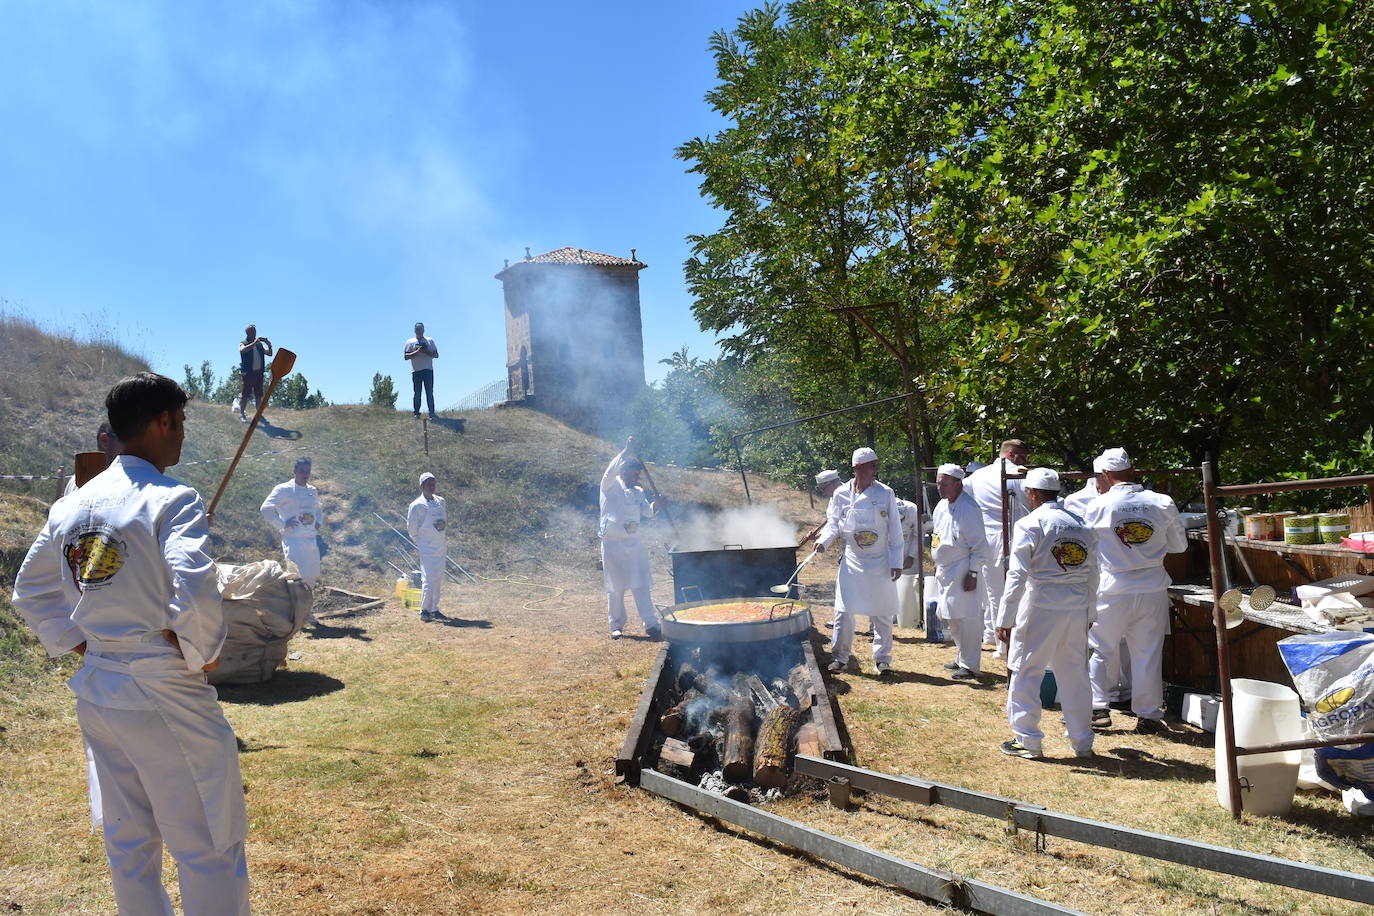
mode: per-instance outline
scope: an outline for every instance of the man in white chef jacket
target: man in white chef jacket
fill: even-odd
[[[1131,708],[1137,718],[1136,731],[1158,732],[1163,714],[1162,645],[1169,626],[1167,589],[1171,580],[1163,565],[1165,554],[1186,551],[1186,539],[1176,506],[1170,498],[1140,486],[1127,451],[1115,447],[1102,453],[1102,465],[1111,487],[1089,505],[1084,521],[1096,531],[1100,566],[1097,619],[1089,633],[1091,650],[1090,673],[1093,695],[1093,727],[1110,727],[1109,698],[1120,676],[1119,652],[1124,639],[1132,673]]]
[[[999,656],[1004,654],[995,639],[994,632],[1004,586],[1005,569],[1002,565],[1003,529],[1002,466],[1006,467],[1006,473],[1022,473],[1027,459],[1028,449],[1021,439],[1007,439],[1001,445],[997,459],[967,476],[963,484],[981,511],[985,538],[989,547],[980,570],[983,587],[984,625],[982,635],[983,642],[992,646]],[[1025,499],[1022,479],[1007,480],[1009,528],[1030,511]]]
[[[998,639],[1009,643],[1008,666],[1011,671],[1008,711],[1013,740],[1001,743],[1002,753],[1028,758],[1040,758],[1043,748],[1041,685],[1047,667],[1054,671],[1067,735],[1076,756],[1091,757],[1094,735],[1091,722],[1092,698],[1087,669],[1088,629],[1096,612],[1097,556],[1096,533],[1059,501],[1060,479],[1052,469],[1032,468],[1025,478],[1025,492],[1032,511],[1014,526],[1006,585],[996,634]]]
[[[857,449],[852,456],[854,478],[836,489],[831,498],[825,525],[817,539],[817,551],[823,553],[828,546],[842,539],[844,544],[837,581],[835,606],[836,618],[830,646],[832,660],[828,670],[839,673],[847,666],[852,648],[855,614],[869,616],[873,634],[872,652],[879,677],[891,672],[892,632],[897,609],[896,594],[893,584],[901,574],[904,549],[896,497],[891,489],[877,480],[878,456],[872,448]]]
[[[422,594],[420,620],[426,622],[447,620],[440,610],[440,596],[446,561],[446,536],[447,516],[445,498],[436,495],[437,479],[433,473],[425,472],[419,477],[420,495],[410,503],[407,512],[407,526],[410,538],[416,546],[421,568]]]
[[[1085,514],[1088,506],[1100,495],[1111,487],[1103,471],[1102,464],[1103,460],[1102,456],[1098,456],[1093,459],[1092,464],[1093,477],[1088,478],[1085,482],[1083,488],[1063,498],[1064,508],[1082,518]]]
[[[296,461],[292,479],[274,487],[260,507],[261,516],[280,534],[285,558],[296,566],[302,580],[313,588],[320,574],[321,562],[318,544],[321,515],[317,489],[308,483],[312,469],[311,459],[301,458]]]
[[[661,630],[651,598],[652,582],[647,551],[642,539],[642,523],[655,515],[661,505],[661,495],[650,503],[638,483],[643,464],[634,454],[634,439],[630,436],[621,452],[613,458],[603,475],[600,485],[600,512],[599,535],[601,539],[604,583],[608,597],[608,622],[612,639],[621,639],[627,618],[623,592],[631,591],[647,636],[653,640],[661,639]]]
[[[920,559],[921,546],[917,538],[917,526],[919,507],[914,503],[898,498],[898,512],[903,541],[903,556],[902,573],[895,583],[898,599],[898,625],[909,627],[914,626],[923,619],[923,610],[920,606],[917,584],[922,571]]]
[[[177,864],[182,905],[188,914],[248,914],[249,886],[244,848],[247,823],[235,737],[204,674],[215,667],[226,635],[214,563],[205,551],[208,534],[204,504],[197,492],[162,473],[179,461],[184,432],[186,394],[174,380],[142,372],[115,385],[105,400],[110,421],[124,448],[109,469],[55,504],[15,579],[13,603],[54,658],[72,650],[84,655],[84,664],[68,682],[77,697],[77,718],[98,779],[99,805],[92,822],[103,821],[105,847],[120,915],[174,913],[160,877],[164,842]]]
[[[982,511],[964,486],[964,470],[956,464],[948,463],[937,468],[936,485],[942,498],[932,513],[931,530],[931,549],[935,570],[937,610],[955,644],[957,659],[943,666],[957,680],[975,680],[981,670],[981,637],[983,622],[978,576],[990,549],[984,534]]]

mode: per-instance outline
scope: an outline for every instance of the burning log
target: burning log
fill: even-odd
[[[778,705],[767,714],[759,729],[754,762],[753,778],[755,783],[765,788],[778,788],[786,783],[788,771],[787,766],[793,733],[801,719],[801,712],[787,705]]]
[[[681,701],[672,707],[660,717],[660,729],[663,733],[671,738],[676,738],[681,734],[687,723],[689,705],[703,697],[701,693],[694,689],[690,689],[685,692]]]
[[[724,712],[725,735],[724,750],[722,754],[723,776],[728,782],[739,783],[750,778],[753,769],[755,712],[750,690],[743,676],[737,676],[735,689]]]
[[[803,712],[809,709],[813,702],[813,688],[804,664],[798,664],[789,672],[788,679],[789,686],[796,698],[798,709]]]
[[[779,705],[776,699],[763,683],[758,676],[752,674],[747,676],[747,682],[751,690],[763,705],[764,709],[770,711]]]
[[[692,768],[695,762],[696,754],[688,744],[674,738],[667,738],[660,751],[660,760],[670,763],[688,770]]]
[[[814,723],[808,722],[798,728],[796,735],[796,753],[817,757],[822,756],[822,750],[819,731]]]

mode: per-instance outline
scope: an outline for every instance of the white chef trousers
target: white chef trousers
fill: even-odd
[[[980,634],[983,642],[998,646],[1002,645],[995,638],[996,621],[1005,587],[1005,572],[1001,563],[1000,552],[994,560],[981,566],[980,571],[980,580],[984,590],[983,615],[983,623]],[[994,550],[994,545],[989,544],[987,553],[991,554]]]
[[[313,532],[309,537],[283,537],[282,544],[285,559],[295,564],[302,580],[313,589],[320,574],[321,562],[316,536]]]
[[[440,592],[444,583],[444,548],[440,548],[437,553],[422,544],[419,548],[420,568],[420,611],[437,611]]]
[[[1019,618],[1012,632],[1008,664],[1012,671],[1008,704],[1008,716],[1012,732],[1022,745],[1038,754],[1042,749],[1044,734],[1039,727],[1042,711],[1040,691],[1046,668],[1053,669],[1065,723],[1066,734],[1076,752],[1090,751],[1094,742],[1091,722],[1092,694],[1088,673],[1088,623],[1085,609],[1071,612],[1047,611],[1029,614],[1024,620]]]
[[[650,588],[632,588],[631,593],[634,597],[637,611],[646,631],[656,629],[660,627],[652,602]],[[611,631],[624,630],[627,620],[627,614],[623,592],[608,592],[608,623]]]
[[[175,738],[156,710],[113,709],[77,699],[77,713],[82,732],[94,758],[102,796],[105,850],[110,864],[119,916],[173,916],[174,910],[161,881],[163,843],[177,863],[182,905],[188,916],[247,916],[250,912],[248,875],[243,840],[216,851],[196,783]]]
[[[836,621],[831,635],[830,648],[832,659],[846,665],[851,655],[855,630],[855,614],[849,612],[837,603],[836,608]],[[891,616],[879,615],[867,615],[872,629],[872,651],[874,662],[890,664],[893,647],[893,630],[894,620]]]
[[[952,638],[956,649],[956,662],[974,673],[981,673],[981,641],[983,626],[983,619],[977,615],[951,619],[942,618],[947,638]]]
[[[1132,594],[1098,594],[1098,618],[1089,631],[1089,641],[1091,649],[1090,672],[1094,708],[1106,709],[1121,676],[1121,645],[1125,644],[1129,657],[1132,680],[1131,709],[1140,718],[1159,719],[1163,700],[1162,667],[1163,640],[1168,631],[1168,596],[1165,590]]]
[[[920,627],[924,625],[924,611],[920,604],[917,591],[918,577],[916,573],[905,573],[896,580],[895,586],[898,598],[898,608],[897,625],[904,627]]]

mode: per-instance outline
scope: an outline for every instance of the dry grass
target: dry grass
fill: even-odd
[[[392,606],[380,615],[345,619],[297,643],[305,655],[266,686],[223,690],[226,711],[246,746],[241,756],[252,824],[249,842],[255,912],[268,914],[605,913],[810,913],[828,910],[919,914],[936,909],[895,890],[698,817],[641,791],[614,785],[612,768],[657,645],[635,639],[606,641],[598,573],[586,565],[546,570],[535,577],[568,590],[536,611],[521,609],[533,590],[509,581],[449,591],[445,608],[473,625],[438,628]],[[841,676],[834,684],[861,765],[960,784],[1088,817],[1368,873],[1374,848],[1365,827],[1346,816],[1332,799],[1300,797],[1293,817],[1232,823],[1213,798],[1210,748],[1196,738],[1137,737],[1121,727],[1099,739],[1100,763],[1072,761],[1051,712],[1045,763],[1005,758],[994,747],[1005,736],[1000,680],[980,689],[948,681],[939,666],[949,654],[906,630],[897,649],[898,682],[880,683],[868,673]],[[773,810],[882,850],[1096,913],[1355,913],[1360,907],[1051,839],[1048,855],[1035,854],[1030,836],[1007,837],[999,822],[870,797],[848,814],[803,795]],[[56,680],[5,701],[3,792],[28,804],[7,808],[0,904],[20,903],[27,914],[103,913],[112,907],[98,838],[86,832],[78,735],[66,689]]]

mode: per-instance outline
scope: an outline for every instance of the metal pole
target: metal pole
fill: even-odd
[[[1214,625],[1217,645],[1218,686],[1224,755],[1224,774],[1218,774],[1230,787],[1230,805],[1233,818],[1240,820],[1243,809],[1237,762],[1233,701],[1231,685],[1228,632],[1221,602],[1222,585],[1221,530],[1216,514],[1217,500],[1214,465],[1211,461],[1205,461],[1202,469],[1210,574],[1212,589]]]
[[[1001,495],[1001,516],[1002,548],[1000,560],[1004,574],[1009,568],[1010,516],[1008,501],[1009,491],[1007,483],[1006,459],[999,455],[998,459],[1000,475]]]
[[[752,505],[752,498],[749,487],[741,452],[738,443],[739,438],[746,434],[742,434],[731,437],[731,443],[736,454],[738,466],[747,502]]]

